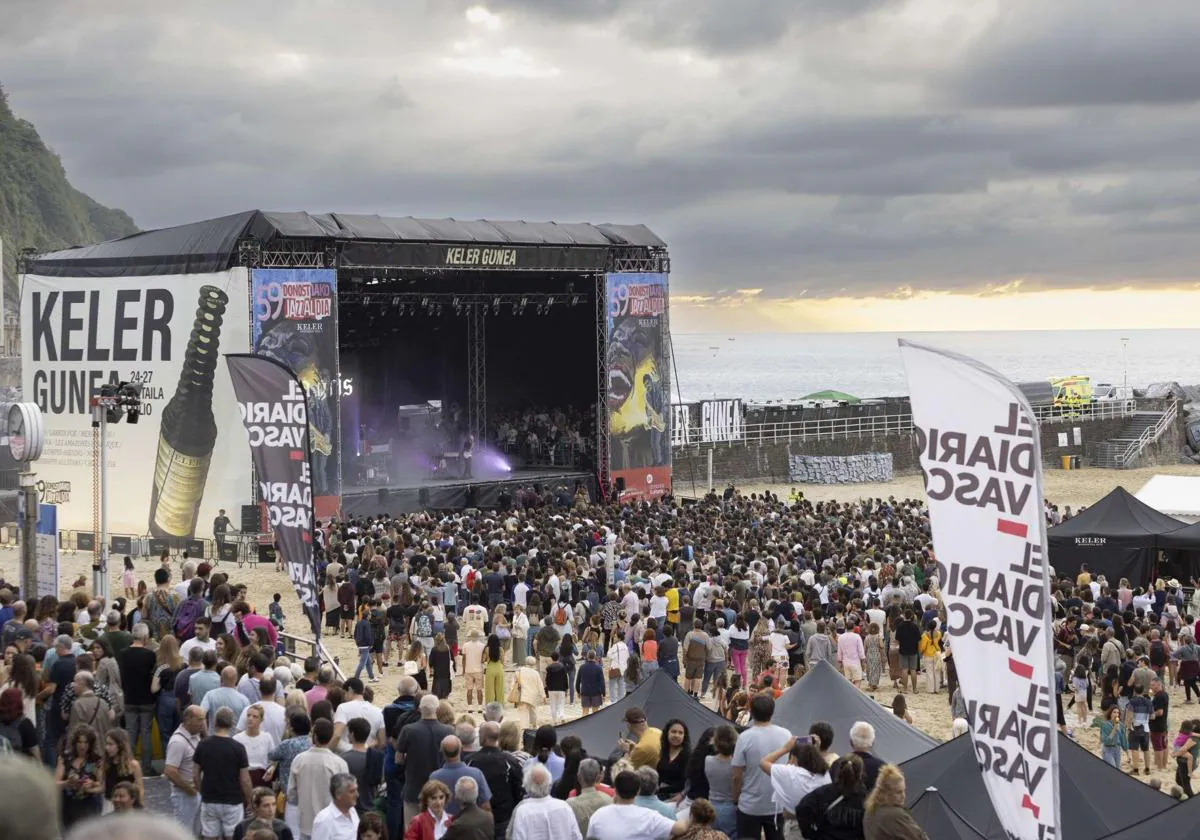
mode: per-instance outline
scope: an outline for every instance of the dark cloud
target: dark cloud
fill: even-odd
[[[1179,44],[1200,16],[1182,4],[1176,25],[1159,27],[1109,0],[1036,5],[1014,0],[993,20],[971,11],[972,37],[943,45],[943,30],[889,14],[899,0],[642,0],[492,0],[502,26],[466,20],[468,4],[357,2],[332,23],[309,3],[246,15],[236,0],[219,0],[162,14],[146,0],[115,0],[102,6],[82,0],[10,0],[0,32],[0,77],[17,112],[35,123],[79,188],[152,228],[252,208],[439,216],[645,222],[672,244],[675,289],[684,294],[754,288],[765,298],[895,293],[899,290],[985,290],[1019,281],[1026,288],[1165,284],[1192,277],[1200,258],[1200,180],[1195,153],[1200,111],[1162,105],[1184,100],[1199,78]]]
[[[1118,0],[1011,0],[1011,5],[981,37],[962,65],[951,68],[945,77],[946,87],[963,106],[1009,108],[1168,104],[1200,102],[1200,53],[1196,49],[1195,33],[1200,30],[1200,5],[1190,0],[1163,0],[1150,7]]]

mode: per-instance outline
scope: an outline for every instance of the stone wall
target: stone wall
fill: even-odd
[[[1109,419],[1084,421],[1080,420],[1040,424],[1041,449],[1043,464],[1046,469],[1061,469],[1061,456],[1072,455],[1080,455],[1082,466],[1087,467],[1087,456],[1091,451],[1092,444],[1107,440],[1118,435],[1128,422],[1130,418],[1115,418]],[[1059,434],[1067,434],[1067,446],[1059,446]],[[1081,444],[1075,444],[1075,429],[1079,429]]]
[[[862,455],[840,456],[822,456],[794,455],[790,456],[789,480],[797,483],[818,484],[848,484],[889,482],[893,477],[892,453],[871,453]]]

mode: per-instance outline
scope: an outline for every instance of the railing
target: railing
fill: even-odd
[[[1137,400],[1128,400],[1098,401],[1078,406],[1037,406],[1033,408],[1035,419],[1041,424],[1067,423],[1079,420],[1093,420],[1118,419],[1131,416],[1137,412]]]
[[[740,434],[715,434],[699,426],[691,426],[685,429],[672,429],[672,443],[674,447],[700,446],[705,444],[720,445],[777,443],[792,440],[825,440],[903,435],[913,433],[912,413],[899,413],[768,423],[745,424],[740,427]],[[1114,401],[1094,402],[1081,406],[1042,406],[1034,408],[1034,416],[1039,424],[1049,424],[1124,418],[1136,414],[1137,406],[1135,399]]]
[[[279,636],[283,643],[285,652],[295,660],[301,661],[310,656],[317,656],[321,661],[330,665],[338,679],[344,682],[345,676],[340,666],[340,657],[331,656],[323,644],[319,644],[315,640],[280,631]]]
[[[1168,408],[1152,426],[1147,426],[1136,440],[1130,441],[1120,453],[1115,458],[1118,468],[1125,468],[1150,444],[1157,440],[1163,433],[1177,418],[1179,401],[1173,401]]]
[[[913,421],[911,413],[807,420],[772,423],[747,424],[740,427],[741,433],[738,437],[708,434],[700,427],[690,427],[685,430],[675,430],[672,436],[673,446],[698,446],[702,444],[761,444],[792,440],[826,440],[850,438],[865,438],[911,434],[913,430]]]

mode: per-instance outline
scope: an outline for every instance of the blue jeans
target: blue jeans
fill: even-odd
[[[403,799],[404,781],[398,777],[389,777],[386,781],[386,824],[388,837],[402,838],[404,831],[404,803]]]
[[[1122,751],[1119,746],[1102,746],[1102,760],[1114,767],[1120,769],[1121,763]]]
[[[365,666],[369,679],[374,679],[374,674],[371,659],[371,648],[368,646],[364,647],[358,647],[359,657],[359,661],[353,677],[358,678]]]
[[[715,827],[720,831],[724,833],[731,838],[736,837],[736,832],[737,812],[735,803],[731,802],[711,802],[716,814]]]
[[[129,738],[131,750],[136,754],[139,737],[141,741],[141,762],[144,772],[150,769],[153,754],[151,740],[152,723],[156,710],[156,705],[125,705],[125,728]]]
[[[168,742],[179,724],[179,717],[174,692],[161,691],[158,697],[156,714],[159,730],[159,737],[162,753],[165,759]]]
[[[572,665],[567,669],[568,681],[568,704],[574,704],[575,700],[575,688],[576,666]]]
[[[643,663],[643,670],[644,678],[648,678],[651,674],[659,669],[659,666],[656,660],[648,660]]]
[[[705,662],[701,692],[702,696],[708,692],[710,682],[715,682],[726,666],[724,661]]]
[[[678,659],[670,659],[661,664],[661,670],[663,670],[671,676],[673,680],[677,682],[679,677],[679,663]]]

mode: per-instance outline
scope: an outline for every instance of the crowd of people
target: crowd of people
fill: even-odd
[[[286,657],[278,636],[285,618],[278,595],[260,612],[244,586],[206,563],[162,561],[153,571],[154,587],[106,605],[80,588],[62,603],[51,596],[26,604],[10,589],[0,590],[0,746],[44,764],[57,784],[63,826],[78,829],[144,809],[147,779],[165,774],[175,823],[203,838],[534,840],[680,837],[701,840],[799,835],[815,840],[919,838],[922,833],[904,809],[904,776],[872,754],[873,727],[862,721],[848,733],[854,753],[835,757],[828,724],[797,734],[771,724],[775,697],[820,659],[868,692],[889,691],[894,712],[904,718],[906,694],[943,693],[955,735],[970,728],[947,639],[925,507],[915,500],[878,499],[849,504],[731,493],[698,501],[596,506],[548,493],[521,494],[511,510],[325,523],[316,537],[325,636],[351,639],[359,657],[349,677],[319,658]],[[1187,796],[1200,747],[1200,721],[1182,721],[1168,747],[1169,687],[1179,682],[1200,695],[1200,648],[1194,642],[1200,603],[1172,579],[1144,591],[1085,571],[1055,587],[1055,643],[1060,664],[1059,723],[1067,730],[1064,709],[1100,731],[1104,759],[1150,773],[1176,763],[1176,783]],[[588,756],[577,739],[555,731],[576,699],[584,715],[622,699],[656,669],[669,674],[693,700],[712,704],[729,724],[694,733],[678,718],[655,727],[633,706],[610,754]]]
[[[500,410],[490,419],[489,440],[505,454],[520,458],[525,464],[546,464],[556,466],[578,465],[586,457],[593,455],[596,423],[595,409],[585,411],[573,407],[561,408],[537,408],[529,410],[507,412]]]

